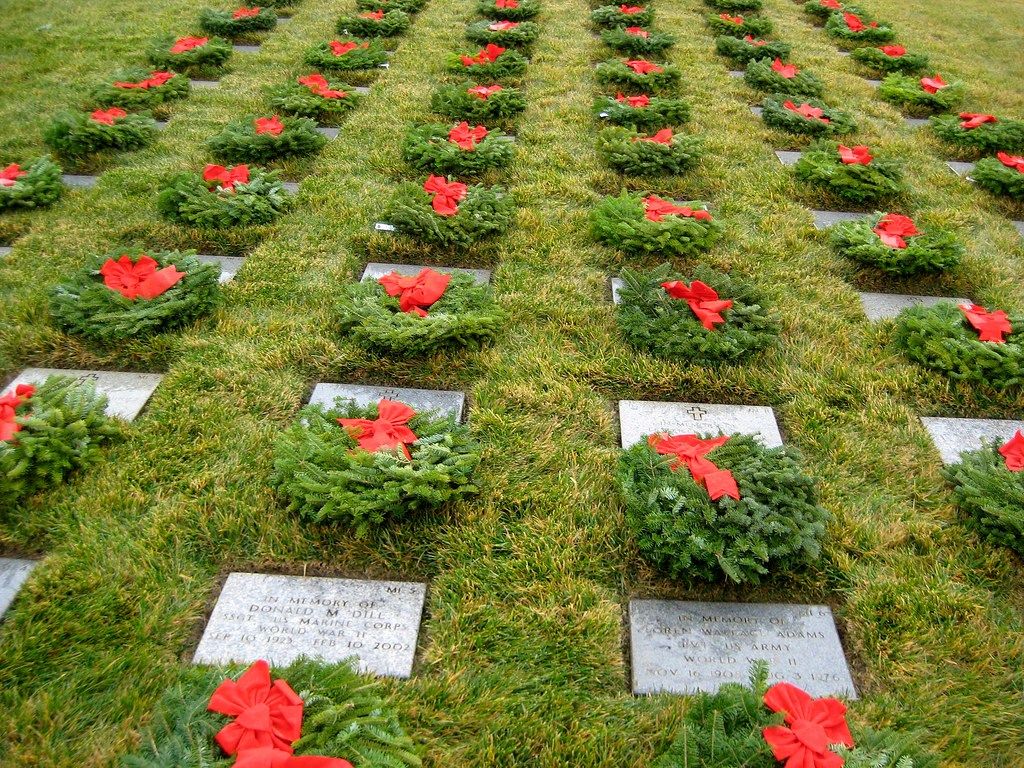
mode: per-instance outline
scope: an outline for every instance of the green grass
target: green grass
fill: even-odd
[[[73,192],[49,211],[0,216],[0,241],[17,239],[16,251],[0,265],[0,371],[9,376],[27,365],[166,371],[167,376],[125,442],[108,450],[105,462],[20,509],[0,512],[0,548],[46,556],[0,628],[0,765],[111,767],[134,743],[160,693],[186,665],[219,578],[229,570],[248,569],[430,580],[427,610],[415,676],[384,683],[431,766],[640,768],[668,744],[687,701],[681,697],[629,695],[622,612],[630,595],[827,602],[834,607],[862,698],[854,717],[874,725],[920,729],[951,766],[1019,766],[1024,728],[1024,568],[1012,553],[982,543],[958,522],[938,459],[916,415],[1019,417],[1024,397],[951,385],[887,349],[892,325],[868,326],[853,288],[968,296],[988,306],[1024,307],[1022,241],[1004,214],[1020,215],[949,173],[939,144],[910,128],[790,0],[766,0],[766,11],[803,66],[821,75],[829,102],[855,113],[861,142],[885,148],[907,163],[908,213],[928,210],[934,224],[961,231],[969,249],[963,264],[946,276],[895,280],[840,260],[813,229],[803,204],[823,202],[798,190],[771,150],[796,148],[801,140],[766,130],[747,110],[755,97],[715,54],[700,0],[658,4],[657,26],[680,37],[668,57],[678,65],[708,154],[696,170],[676,179],[624,179],[600,166],[594,150],[592,63],[611,55],[594,37],[580,2],[546,0],[524,85],[530,107],[517,123],[518,157],[500,177],[519,203],[517,231],[461,253],[426,251],[368,230],[399,181],[417,178],[401,160],[401,141],[410,122],[430,120],[427,103],[449,52],[467,50],[461,26],[475,17],[473,0],[435,0],[418,16],[368,97],[318,157],[281,166],[289,179],[305,178],[295,211],[267,229],[207,237],[177,229],[159,220],[152,203],[163,177],[207,163],[202,143],[235,116],[264,111],[263,88],[305,72],[300,60],[307,46],[333,37],[334,20],[354,7],[351,0],[303,0],[292,22],[269,33],[259,55],[235,54],[220,87],[174,105],[172,123],[151,148],[116,157],[94,191]],[[627,538],[612,479],[619,441],[612,408],[618,398],[754,403],[774,406],[788,442],[805,452],[807,470],[821,479],[822,503],[836,515],[818,569],[753,588],[672,584],[644,565]],[[472,426],[485,446],[480,497],[359,541],[347,529],[308,526],[286,513],[267,485],[274,438],[292,419],[315,381],[352,381],[468,391]],[[606,280],[622,261],[588,237],[588,214],[599,197],[625,187],[711,202],[727,236],[702,262],[755,278],[783,317],[783,345],[747,364],[706,370],[633,352],[616,331]],[[98,0],[86,5],[7,0],[0,38],[0,163],[41,153],[43,124],[115,69],[138,62],[149,38],[162,30],[194,34],[201,3]],[[47,289],[116,244],[250,254],[219,312],[182,333],[102,352],[60,334],[47,318]],[[414,362],[377,358],[332,333],[331,304],[368,260],[493,267],[496,297],[514,319],[494,346],[481,353],[448,353]],[[1020,117],[1019,49],[1024,7],[976,0],[937,3],[870,0],[871,13],[894,23],[901,43],[930,55],[938,71],[967,83],[966,109]]]

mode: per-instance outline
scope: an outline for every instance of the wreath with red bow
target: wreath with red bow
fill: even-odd
[[[199,25],[205,33],[230,39],[252,38],[255,33],[273,30],[277,23],[277,14],[273,7],[263,6],[243,7],[234,10],[222,11],[206,8],[201,10],[199,16]]]
[[[468,81],[457,85],[441,86],[432,95],[431,108],[435,113],[459,121],[463,120],[476,124],[509,126],[512,118],[526,109],[526,100],[520,89],[494,84],[479,85]]]
[[[351,39],[346,38],[324,42],[307,49],[304,60],[307,65],[326,72],[346,72],[345,77],[358,84],[366,84],[376,77],[377,69],[388,60],[387,52],[379,41],[374,39],[369,40]]]
[[[829,228],[829,243],[839,255],[877,268],[889,274],[910,275],[925,272],[938,272],[955,267],[963,258],[965,249],[952,231],[929,227],[919,231],[911,219],[902,215],[877,213],[868,218],[838,223]]]
[[[927,69],[929,65],[928,55],[908,53],[902,46],[862,46],[854,49],[851,53],[851,58],[874,73],[886,74],[896,72],[907,74],[915,74]]]
[[[490,130],[481,125],[472,126],[465,121],[454,125],[429,124],[412,127],[403,142],[403,158],[414,168],[428,173],[461,177],[476,176],[488,171],[506,166],[515,157],[514,145],[506,134],[499,130]]]
[[[237,226],[269,224],[288,208],[291,198],[278,177],[276,171],[268,172],[242,165],[229,169],[223,166],[209,165],[202,173],[183,173],[172,178],[159,194],[156,203],[158,211],[170,221],[187,226],[215,229]]]
[[[898,73],[891,73],[884,78],[878,88],[878,97],[901,108],[906,114],[914,116],[924,116],[936,112],[948,112],[958,105],[964,97],[964,84],[958,81],[947,83],[939,76],[918,78]]]
[[[978,113],[961,113],[957,115],[933,116],[930,121],[930,128],[938,138],[960,151],[961,156],[971,157],[1002,151],[1009,153],[1024,153],[1024,120],[1017,120]]]
[[[537,16],[541,9],[540,0],[478,0],[477,11],[480,15],[486,18],[498,18],[516,21],[523,21],[531,19]]]
[[[763,4],[763,0],[705,0],[705,4],[718,11],[734,13],[739,12],[749,12],[762,10]]]
[[[539,33],[539,27],[536,23],[529,21],[518,22],[510,20],[501,20],[488,19],[467,24],[464,37],[471,42],[481,45],[494,44],[505,47],[526,48],[534,43]]]
[[[426,5],[426,0],[357,0],[356,5],[359,10],[364,11],[371,11],[384,10],[386,13],[395,10],[399,10],[411,15],[418,13]]]
[[[273,115],[261,117],[250,115],[228,123],[222,132],[207,140],[206,145],[211,154],[219,159],[231,162],[254,163],[263,163],[285,158],[310,155],[322,149],[328,141],[318,130],[316,122],[309,118]]]
[[[676,36],[670,33],[653,30],[638,26],[615,27],[601,31],[600,36],[603,43],[623,55],[636,56],[649,56],[663,53],[677,42]]]
[[[525,73],[528,61],[525,56],[517,51],[490,43],[477,52],[451,55],[446,62],[446,70],[450,73],[471,77],[480,82],[492,82],[521,77]]]
[[[636,5],[629,3],[619,4],[605,5],[595,8],[590,15],[591,21],[596,25],[604,27],[647,26],[654,22],[654,10],[646,4]]]
[[[675,65],[667,63],[658,63],[640,59],[635,60],[610,60],[598,63],[595,69],[595,78],[600,86],[618,89],[624,89],[630,93],[661,94],[676,90],[681,80],[681,72]]]
[[[832,107],[819,99],[776,94],[766,97],[762,102],[762,119],[766,126],[795,134],[813,136],[841,136],[856,132],[857,124],[850,113]]]
[[[748,35],[760,38],[770,35],[773,31],[773,24],[770,19],[752,16],[732,15],[724,13],[706,16],[706,21],[716,35],[722,35],[742,38]]]
[[[830,36],[838,39],[844,43],[866,43],[870,44],[887,43],[895,38],[895,31],[888,22],[879,22],[871,18],[868,14],[855,12],[853,8],[842,11],[837,11],[831,14],[825,24],[825,32]]]
[[[1007,197],[1020,202],[1024,202],[1024,154],[1012,155],[1006,152],[997,152],[995,157],[987,157],[978,161],[970,175],[977,185],[993,194]]]
[[[381,9],[339,17],[335,30],[341,35],[363,38],[393,37],[402,34],[409,28],[411,21],[409,14],[401,10],[395,9],[385,12]]]
[[[794,175],[797,181],[814,187],[840,200],[852,203],[862,204],[897,198],[905,193],[906,189],[901,166],[898,162],[862,145],[848,147],[834,141],[820,140],[806,148],[794,167]]]
[[[598,133],[596,144],[597,154],[606,165],[618,172],[627,175],[679,174],[694,168],[704,154],[702,138],[665,128],[653,133],[642,133],[633,128],[619,127],[608,127]]]
[[[728,35],[720,35],[715,38],[716,51],[720,54],[743,66],[754,60],[765,59],[773,60],[777,58],[788,62],[792,48],[790,44],[779,41],[768,41],[756,38],[752,35],[741,37],[736,37]]]
[[[153,142],[158,135],[157,123],[147,114],[131,114],[118,106],[105,109],[97,109],[90,112],[62,112],[57,114],[44,133],[44,140],[49,147],[64,158],[79,161],[95,154],[110,151],[129,151],[142,148]]]
[[[385,213],[386,221],[395,226],[397,232],[425,244],[444,247],[457,246],[463,247],[505,231],[510,225],[515,208],[514,201],[501,186],[469,185],[432,175],[424,184],[408,183],[400,186]]]
[[[296,77],[290,82],[272,87],[268,91],[268,104],[273,111],[280,114],[313,119],[323,125],[338,125],[342,119],[358,105],[362,97],[349,84],[337,81],[332,81],[318,73],[310,73]]]
[[[61,197],[64,190],[61,168],[48,157],[42,156],[23,164],[11,163],[0,169],[0,211],[16,208],[33,208],[49,206]]]
[[[174,72],[155,70],[148,68],[137,67],[118,71],[106,82],[96,86],[90,91],[89,101],[99,107],[119,107],[126,110],[158,110],[169,102],[187,97],[190,91],[190,83],[188,77]]]
[[[819,77],[813,73],[800,69],[794,65],[784,63],[779,59],[757,59],[749,62],[744,72],[744,82],[756,90],[806,98],[820,97],[825,89]]]
[[[601,96],[595,101],[594,108],[595,117],[612,125],[632,127],[639,131],[655,132],[663,128],[680,126],[689,121],[691,114],[690,106],[685,100],[645,95],[627,96],[621,92],[613,96]]]
[[[632,256],[652,254],[667,255],[692,256],[707,252],[722,236],[722,226],[704,207],[702,202],[670,201],[651,194],[646,196],[624,191],[617,197],[607,197],[594,208],[591,219],[593,235],[598,241]]]
[[[838,0],[807,0],[803,4],[803,9],[806,14],[811,17],[814,22],[820,26],[834,13],[842,11],[855,13],[863,18],[867,16],[866,10],[858,6],[848,6]]]
[[[226,39],[219,37],[202,38],[196,37],[176,38],[170,35],[163,35],[152,41],[146,53],[149,62],[162,70],[169,70],[193,77],[213,77],[219,75],[233,52],[232,44]]]

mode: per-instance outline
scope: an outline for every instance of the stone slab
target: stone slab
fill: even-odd
[[[632,599],[629,608],[632,679],[632,689],[634,694],[715,692],[724,683],[747,683],[751,662],[762,659],[769,663],[771,682],[789,681],[815,697],[842,695],[856,699],[856,693],[830,608],[820,605],[688,602],[684,601]]]
[[[776,150],[775,154],[781,163],[785,166],[793,166],[799,161],[802,156],[802,152],[794,151],[782,151]]]
[[[758,117],[761,117],[763,113],[763,108],[758,106],[750,106],[750,110],[752,114]]]
[[[162,131],[166,129],[169,125],[169,121],[165,120],[157,120],[159,121],[154,121],[158,130]]]
[[[371,93],[371,88],[367,86],[354,86],[352,89],[354,92],[363,95],[367,95]]]
[[[1017,430],[1024,430],[1024,421],[988,419],[975,419],[932,417],[921,417],[921,422],[930,434],[944,464],[953,464],[959,462],[961,452],[976,450],[982,447],[984,441],[1000,440],[1004,442],[1013,437]]]
[[[309,403],[333,406],[337,398],[349,399],[361,406],[375,404],[382,398],[403,402],[418,411],[433,411],[453,417],[462,422],[465,402],[464,392],[394,387],[385,387],[345,384],[319,383],[314,387]]]
[[[620,301],[619,293],[625,282],[620,278],[611,278],[610,282],[611,284],[611,290],[613,303],[618,304]]]
[[[780,447],[783,443],[773,409],[765,406],[620,400],[619,405],[621,447],[628,448],[650,434],[661,432],[676,434],[708,434],[713,435],[739,433],[754,435],[768,447]]]
[[[975,164],[970,162],[947,161],[946,164],[953,172],[962,177],[967,177],[973,170]]]
[[[192,79],[190,81],[192,88],[209,89],[218,88],[220,84],[220,80],[196,79]]]
[[[95,186],[98,180],[97,175],[87,175],[63,174],[62,178],[64,185],[74,188],[91,188]]]
[[[855,221],[870,215],[865,213],[833,211],[813,210],[811,212],[815,228],[821,230],[826,229],[834,224],[845,221]]]
[[[232,46],[234,52],[239,53],[258,53],[261,49],[261,45],[254,45],[236,44]]]
[[[339,134],[340,129],[338,127],[322,126],[317,126],[317,131],[329,139],[335,139]]]
[[[197,664],[250,663],[263,658],[273,666],[285,665],[304,655],[333,664],[355,655],[361,671],[379,675],[406,678],[411,675],[427,585],[419,583],[240,573],[229,574],[192,660]]]
[[[386,274],[396,272],[401,275],[413,276],[419,273],[427,265],[415,265],[371,262],[367,264],[361,277],[361,281],[375,280]],[[485,285],[490,282],[491,274],[490,270],[458,268],[439,266],[431,266],[430,268],[438,272],[446,274],[463,273],[471,275],[478,284]]]
[[[736,78],[740,78],[744,77],[745,73],[743,70],[730,70],[728,73],[730,77]]]
[[[10,246],[0,246],[0,257],[5,257],[10,254],[14,249]]]
[[[838,51],[837,54],[841,57],[848,57],[850,56],[850,52],[846,51]]]
[[[866,79],[866,82],[876,88],[880,86],[881,84],[881,80],[879,79]]]
[[[299,182],[288,182],[286,181],[281,183],[285,190],[293,194],[297,193],[299,190]]]
[[[1021,236],[1024,237],[1024,221],[1013,221],[1011,222]]]
[[[0,620],[13,602],[19,590],[28,577],[31,571],[36,565],[35,561],[30,560],[6,558],[0,557]]]
[[[914,128],[926,126],[930,123],[930,120],[926,118],[909,118],[909,117],[904,119],[907,126],[916,127]]]
[[[208,254],[197,254],[197,257],[201,262],[211,264],[219,264],[221,268],[221,273],[218,281],[223,284],[233,280],[237,273],[244,263],[245,259],[242,257],[236,257]]]
[[[894,318],[903,310],[913,306],[933,306],[943,301],[952,301],[958,304],[965,303],[970,303],[968,299],[956,297],[927,296],[863,292],[859,294],[865,315],[871,321]]]
[[[0,394],[7,394],[20,384],[30,383],[39,384],[52,375],[59,375],[71,377],[83,382],[91,380],[98,392],[107,395],[109,401],[106,414],[113,417],[118,417],[131,421],[137,417],[163,378],[163,374],[110,371],[96,371],[73,369],[29,368],[22,371]]]

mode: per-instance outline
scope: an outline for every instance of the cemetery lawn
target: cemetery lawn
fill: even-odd
[[[0,552],[45,557],[0,627],[0,765],[109,767],[134,746],[156,699],[189,660],[222,577],[233,569],[429,581],[417,666],[411,680],[383,682],[430,766],[640,768],[669,742],[688,701],[675,696],[633,697],[629,692],[623,610],[630,596],[829,603],[836,614],[868,722],[915,730],[953,766],[1019,766],[1024,745],[1024,567],[1011,552],[982,543],[959,523],[920,415],[1020,417],[1024,397],[949,384],[887,350],[891,325],[864,322],[855,289],[970,297],[987,306],[1024,307],[1024,248],[1003,207],[950,172],[927,130],[911,130],[791,0],[765,0],[778,38],[794,44],[793,61],[821,75],[830,104],[853,110],[862,127],[858,140],[902,158],[914,193],[905,205],[963,233],[969,252],[963,266],[940,278],[886,279],[836,258],[812,224],[799,190],[771,150],[800,148],[748,113],[755,96],[715,53],[700,0],[656,1],[657,26],[681,38],[668,56],[684,70],[682,94],[695,108],[690,130],[705,136],[708,158],[683,178],[627,182],[677,198],[709,200],[728,232],[704,263],[759,280],[784,319],[784,344],[748,364],[710,369],[661,361],[629,349],[616,331],[607,280],[624,262],[588,237],[588,211],[624,183],[595,158],[592,63],[611,55],[594,39],[582,2],[543,0],[542,28],[524,83],[529,106],[517,127],[521,152],[501,179],[520,205],[515,231],[468,252],[426,252],[369,230],[399,180],[414,179],[398,150],[410,122],[428,120],[428,99],[449,52],[476,50],[460,36],[476,5],[472,0],[430,0],[369,95],[319,157],[284,165],[287,179],[304,181],[295,209],[275,226],[205,238],[163,223],[152,202],[163,178],[210,161],[201,144],[231,118],[265,110],[263,88],[297,75],[305,47],[332,37],[335,18],[353,8],[352,0],[304,0],[290,23],[269,34],[259,54],[235,54],[222,84],[173,106],[171,123],[155,146],[114,158],[94,191],[74,192],[46,212],[0,215],[0,244],[18,239],[14,253],[0,264],[0,370],[7,379],[28,365],[167,372],[146,410],[98,466],[18,510],[0,510]],[[787,443],[801,449],[834,518],[818,568],[754,588],[674,584],[647,568],[627,537],[613,479],[618,450],[617,399],[761,404],[775,407]],[[337,526],[310,527],[285,512],[268,485],[273,443],[318,380],[466,390],[472,425],[485,446],[480,497],[360,540]],[[202,3],[97,0],[88,4],[7,0],[0,37],[0,162],[41,155],[44,123],[120,67],[134,64],[157,32],[192,33]],[[47,291],[95,254],[130,245],[249,255],[220,312],[185,331],[102,351],[59,334],[48,320]],[[492,268],[497,297],[514,319],[491,349],[408,362],[374,357],[333,331],[332,304],[368,260]],[[967,82],[969,110],[1024,117],[1020,75],[1021,3],[866,0],[875,17],[893,22],[908,49],[929,53],[938,70]]]

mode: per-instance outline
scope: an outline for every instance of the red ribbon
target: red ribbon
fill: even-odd
[[[996,157],[1004,166],[1014,169],[1021,173],[1024,173],[1024,156],[1010,155],[1005,152],[997,152]]]
[[[676,461],[670,466],[674,471],[685,465],[696,483],[704,486],[713,502],[725,495],[739,501],[740,493],[734,477],[730,471],[721,469],[708,459],[705,455],[729,441],[728,435],[710,439],[702,439],[694,434],[671,435],[649,435],[647,444],[660,455],[676,456]]]
[[[204,45],[209,41],[209,37],[198,37],[188,36],[177,39],[170,49],[170,53],[177,54],[189,51]]]
[[[619,9],[620,13],[627,15],[633,15],[644,12],[644,7],[640,6],[632,6],[624,4],[620,4]]]
[[[13,187],[19,177],[27,175],[27,172],[21,169],[20,165],[15,162],[0,170],[0,187]]]
[[[158,269],[158,262],[142,253],[134,263],[129,255],[122,255],[118,260],[108,259],[99,270],[104,279],[104,285],[131,300],[138,298],[149,300],[163,294],[186,276],[173,265]]]
[[[730,22],[737,25],[742,25],[744,22],[744,17],[741,15],[731,16],[727,13],[723,13],[718,17],[724,20]]]
[[[911,218],[899,214],[887,213],[872,230],[887,247],[898,249],[904,249],[908,247],[904,237],[916,236],[920,234]]]
[[[655,63],[643,59],[639,60],[628,60],[624,62],[626,66],[633,70],[635,73],[643,75],[663,72],[663,68]]]
[[[859,16],[853,13],[847,12],[843,14],[843,16],[845,23],[852,32],[858,33],[870,28],[878,28],[878,23],[873,21],[866,25],[862,21]]]
[[[492,95],[503,90],[503,87],[499,85],[492,85],[490,86],[475,86],[467,89],[467,93],[476,97],[482,100],[487,100]]]
[[[868,146],[862,145],[857,145],[851,148],[841,144],[837,148],[841,163],[846,164],[869,165],[873,159]]]
[[[226,680],[216,689],[208,705],[208,710],[235,718],[216,735],[217,742],[228,756],[251,749],[276,749],[292,754],[292,745],[301,735],[304,702],[283,679],[271,681],[269,667],[266,661],[258,660],[236,681]]]
[[[358,48],[368,49],[370,43],[366,42],[359,44],[352,41],[347,41],[343,43],[337,40],[333,40],[328,44],[334,56],[339,57],[346,54],[351,51]]]
[[[948,85],[937,72],[933,78],[921,78],[919,82],[923,90],[924,90],[930,94],[933,94],[942,89],[948,86]]]
[[[503,20],[492,23],[488,26],[488,30],[498,32],[512,30],[519,26],[519,23],[507,20]]]
[[[400,298],[399,305],[402,312],[411,312],[423,317],[427,316],[427,309],[442,297],[451,279],[451,275],[439,273],[429,268],[425,268],[414,276],[405,276],[392,272],[379,278],[378,283],[384,287],[387,295]]]
[[[650,195],[642,201],[645,212],[645,218],[654,222],[660,222],[667,215],[678,215],[702,220],[711,221],[712,217],[710,213],[702,209],[694,209],[688,206],[678,206],[655,195]]]
[[[490,42],[485,48],[480,50],[475,56],[468,56],[464,55],[460,57],[463,65],[467,67],[495,62],[507,49]]]
[[[819,0],[819,6],[825,8],[833,10],[839,10],[842,8],[842,4],[836,0]]]
[[[442,176],[430,175],[424,183],[423,190],[432,196],[431,203],[434,211],[441,216],[452,216],[458,214],[458,207],[457,203],[465,197],[467,190],[467,185],[459,182],[449,182]]]
[[[112,126],[116,120],[126,117],[127,113],[125,110],[115,107],[106,110],[98,109],[90,113],[90,119],[97,124]]]
[[[244,7],[244,6],[235,10],[232,15],[232,19],[239,19],[253,17],[257,16],[261,12],[261,7]]]
[[[961,119],[960,127],[966,130],[970,130],[978,127],[986,123],[994,123],[998,122],[997,118],[993,115],[982,113],[973,113],[963,112],[958,115]]]
[[[674,281],[662,283],[663,289],[673,298],[687,301],[690,309],[707,330],[714,330],[715,324],[722,324],[726,322],[720,313],[732,307],[734,301],[720,299],[718,293],[712,288],[699,280],[694,280],[689,287],[682,281]]]
[[[401,449],[407,459],[412,459],[407,446],[417,441],[417,436],[407,425],[410,420],[416,416],[416,412],[406,404],[385,399],[381,399],[378,404],[378,416],[377,420],[338,418],[338,422],[358,443],[359,447],[370,452],[375,452],[381,449]]]
[[[851,748],[854,743],[845,718],[846,706],[835,698],[812,699],[806,692],[788,683],[783,682],[773,686],[764,694],[764,703],[771,711],[784,714],[785,726],[771,726],[763,729],[763,736],[771,748],[776,759],[785,762],[786,768],[841,768],[844,762],[842,757],[830,751],[829,746],[837,743]]]
[[[657,133],[649,137],[639,136],[633,138],[633,141],[638,141],[662,144],[663,145],[671,145],[673,138],[672,130],[667,128],[658,131]]]
[[[175,76],[173,72],[163,71],[153,71],[148,78],[142,80],[137,82],[123,81],[115,81],[112,86],[123,89],[146,89],[158,87],[163,85]]]
[[[650,104],[650,99],[648,95],[626,96],[622,92],[618,92],[615,97],[617,102],[626,104],[632,108],[641,108],[646,107]]]
[[[361,18],[370,19],[370,20],[379,21],[383,19],[385,13],[382,9],[378,9],[378,10],[370,12],[365,12],[359,15]]]
[[[298,83],[305,86],[316,95],[330,99],[347,98],[348,92],[341,90],[334,90],[329,87],[329,83],[323,75],[316,73],[297,78]]]
[[[906,54],[906,48],[900,45],[890,45],[880,46],[879,48],[886,56],[894,58],[900,58]]]
[[[650,33],[646,30],[641,27],[635,26],[625,27],[624,31],[629,35],[646,39],[649,39]]]
[[[225,191],[234,192],[235,185],[248,183],[250,179],[248,166],[244,164],[237,165],[229,169],[221,165],[208,164],[205,168],[203,174],[203,179],[208,185],[212,183]]]
[[[964,304],[959,307],[968,322],[979,334],[979,341],[989,341],[997,343],[1005,343],[1004,335],[1013,332],[1007,313],[1003,310],[989,311],[982,306],[974,304]]]
[[[0,441],[8,441],[21,429],[21,425],[16,422],[16,408],[26,402],[35,394],[35,387],[30,384],[18,384],[13,392],[0,397]]]
[[[519,7],[518,0],[495,0],[495,8],[502,8],[515,9]]]
[[[488,135],[488,131],[485,126],[479,125],[471,128],[467,122],[463,121],[451,129],[448,135],[449,141],[455,144],[465,151],[473,151],[478,143]]]
[[[742,38],[747,42],[756,47],[761,47],[767,45],[767,41],[759,39],[754,38],[750,33]]]
[[[267,748],[245,750],[238,753],[233,768],[353,768],[353,764],[345,759],[315,756],[295,756],[286,751]]]
[[[799,73],[799,69],[794,65],[788,65],[783,63],[780,58],[776,57],[772,63],[771,69],[785,79],[792,79]]]
[[[1024,470],[1024,435],[1018,429],[1014,436],[1002,446],[999,449],[999,453],[1005,458],[1005,465],[1008,470],[1012,472],[1019,472]]]
[[[824,109],[816,108],[805,102],[800,104],[799,106],[795,105],[793,101],[788,100],[783,103],[784,108],[808,120],[814,120],[826,124],[830,124],[830,119],[824,116]]]
[[[277,115],[267,118],[258,118],[253,121],[256,135],[267,134],[278,136],[283,132],[285,126]]]

